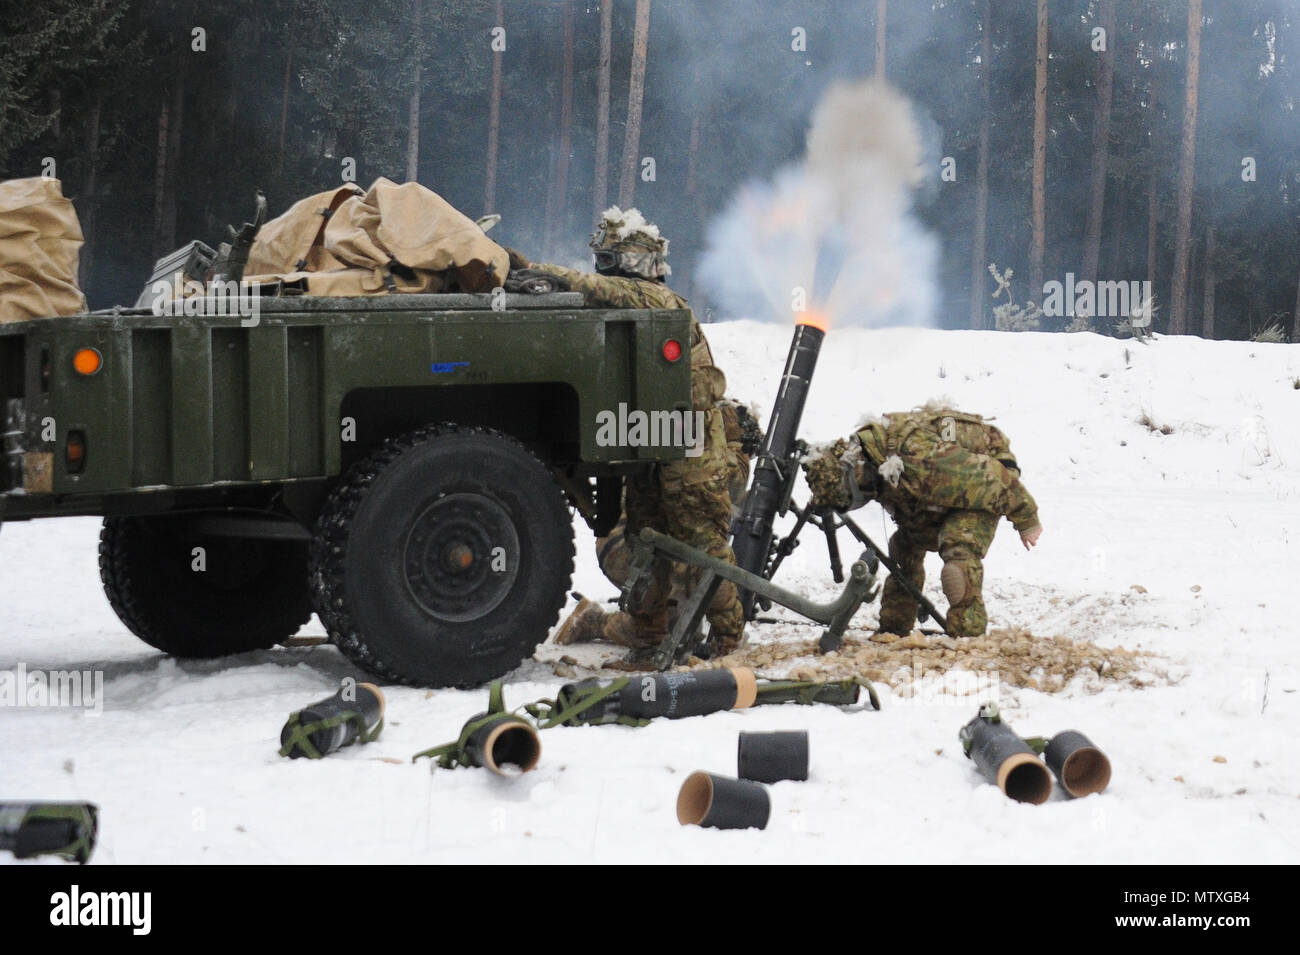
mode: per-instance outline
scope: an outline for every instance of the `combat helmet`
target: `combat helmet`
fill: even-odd
[[[666,262],[669,241],[660,234],[657,225],[647,222],[637,208],[623,210],[613,205],[603,213],[602,218],[591,238],[590,245],[594,253],[596,271],[602,274],[626,274],[650,280],[660,280],[672,273]]]

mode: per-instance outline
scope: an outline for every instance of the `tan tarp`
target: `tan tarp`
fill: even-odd
[[[30,178],[0,182],[0,323],[80,313],[87,310],[86,300],[77,283],[78,259],[83,235],[73,204],[62,195],[60,182],[56,179]]]
[[[487,292],[503,283],[509,268],[508,253],[485,235],[480,227],[432,191],[417,183],[398,184],[381,177],[363,194],[349,186],[303,199],[281,216],[263,226],[252,249],[245,275],[249,280],[264,283],[280,280],[312,295],[358,295],[448,290]]]

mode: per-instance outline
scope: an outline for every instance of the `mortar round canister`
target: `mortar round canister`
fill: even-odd
[[[1044,750],[1044,760],[1063,787],[1073,798],[1101,792],[1107,787],[1111,776],[1110,762],[1104,753],[1083,734],[1072,730],[1054,735]]]
[[[681,825],[697,825],[708,828],[727,829],[765,828],[770,815],[770,802],[766,788],[759,783],[719,776],[697,771],[687,778],[680,789],[677,801],[677,815]]]
[[[808,778],[809,764],[809,740],[807,731],[779,731],[775,732],[740,732],[738,743],[738,775],[740,779],[764,783],[772,783],[784,780],[804,781]]]

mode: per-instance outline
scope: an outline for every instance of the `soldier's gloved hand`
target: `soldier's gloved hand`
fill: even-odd
[[[806,479],[813,496],[812,504],[815,509],[844,511],[851,510],[865,503],[854,467],[844,456],[851,446],[842,439],[832,444],[829,448],[805,461],[803,465]]]
[[[1026,550],[1029,550],[1036,545],[1042,533],[1043,529],[1041,525],[1034,525],[1036,526],[1020,532],[1020,537]]]
[[[510,247],[504,247],[509,257],[509,267],[512,271],[529,269],[532,266],[528,259],[516,250]]]
[[[505,291],[513,293],[538,294],[570,290],[570,284],[566,279],[546,271],[530,269],[511,270],[503,286]]]
[[[742,431],[740,445],[742,452],[752,457],[760,451],[764,438],[764,434],[758,422],[746,406],[737,404],[737,411]]]

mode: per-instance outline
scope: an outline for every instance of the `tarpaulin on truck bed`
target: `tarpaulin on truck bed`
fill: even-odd
[[[78,260],[83,234],[73,204],[62,195],[60,180],[38,177],[0,182],[0,323],[81,313],[87,310],[86,300],[77,283]]]
[[[400,185],[381,177],[365,192],[354,186],[341,187],[300,200],[285,213],[263,225],[252,248],[244,275],[247,280],[267,284],[276,281],[310,295],[369,295],[389,292],[488,291],[503,284],[509,268],[509,255],[474,222],[428,188],[412,181]]]

